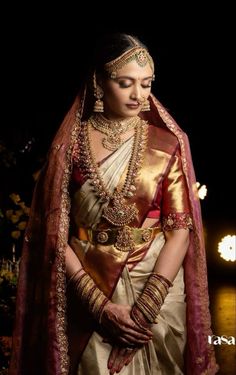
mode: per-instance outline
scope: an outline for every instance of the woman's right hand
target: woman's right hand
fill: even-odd
[[[126,346],[140,346],[147,343],[151,339],[153,335],[150,329],[145,329],[138,326],[130,317],[131,307],[127,305],[120,305],[110,302],[105,305],[102,315],[101,319],[101,323],[111,337],[112,341],[117,341],[122,344]]]
[[[130,348],[123,347],[115,344],[112,348],[112,349],[109,356],[107,366],[109,370],[109,374],[112,375],[121,371],[123,367],[128,365],[133,359],[136,353],[136,352],[140,349],[136,347]]]

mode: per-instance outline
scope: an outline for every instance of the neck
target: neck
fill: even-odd
[[[138,116],[126,117],[112,115],[105,113],[97,113],[92,116],[99,120],[100,119],[107,122],[107,123],[116,122],[123,124],[128,123],[133,120],[136,119],[137,119]]]

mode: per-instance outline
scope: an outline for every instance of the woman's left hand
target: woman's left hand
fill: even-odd
[[[112,348],[108,361],[108,364],[109,374],[112,375],[121,371],[123,367],[128,365],[132,360],[134,356],[140,347],[124,347],[116,345],[115,344]]]
[[[117,342],[121,345],[125,346],[136,345],[136,346],[146,344],[151,338],[152,340],[153,335],[150,329],[145,329],[136,324],[131,318],[130,315],[131,307],[127,305],[120,305],[110,302],[105,305],[101,319],[101,326],[105,329],[107,334],[113,342]]]

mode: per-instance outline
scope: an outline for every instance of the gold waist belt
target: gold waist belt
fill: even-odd
[[[118,249],[122,251],[129,251],[134,249],[135,245],[138,245],[146,243],[152,240],[155,236],[155,235],[161,231],[161,227],[145,228],[135,228],[127,226],[122,227],[105,229],[101,230],[92,230],[94,229],[80,227],[78,231],[78,239],[88,241],[94,244],[109,245],[114,245]]]

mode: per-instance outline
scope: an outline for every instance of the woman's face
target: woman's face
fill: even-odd
[[[137,116],[142,108],[142,104],[148,97],[151,91],[151,85],[153,76],[153,72],[149,64],[143,67],[139,66],[135,60],[126,64],[124,67],[117,71],[117,77],[114,79],[108,79],[103,81],[102,86],[104,93],[103,102],[104,100],[104,115],[110,119],[119,119]]]

